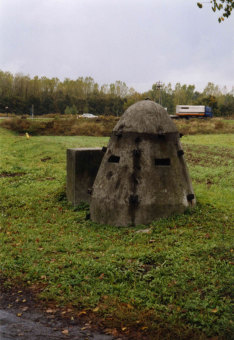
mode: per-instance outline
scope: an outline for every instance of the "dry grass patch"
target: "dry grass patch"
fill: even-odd
[[[100,117],[93,119],[77,118],[74,117],[70,118],[56,118],[48,121],[42,120],[32,120],[16,118],[11,119],[7,119],[1,122],[1,126],[7,129],[17,132],[21,134],[27,132],[32,135],[52,135],[57,136],[61,135],[70,136],[74,135],[89,136],[109,136],[113,128],[118,120],[114,117]]]
[[[76,135],[85,136],[110,136],[111,133],[115,125],[119,119],[119,117],[109,116],[101,116],[91,119],[76,117],[58,116],[49,120],[35,120],[23,118],[13,118],[4,120],[1,122],[1,126],[8,129],[22,134],[27,132],[32,135],[52,135],[57,136],[61,135],[68,136]],[[219,118],[206,119],[174,120],[180,132],[185,135],[208,134],[229,134],[234,132],[234,124],[231,124],[230,121]]]
[[[175,122],[180,132],[184,134],[185,135],[206,134],[216,134],[233,133],[234,129],[233,125],[220,118],[215,118],[206,120],[200,119],[194,119],[186,120],[182,119]]]

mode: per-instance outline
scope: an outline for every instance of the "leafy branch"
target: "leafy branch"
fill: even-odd
[[[208,3],[211,3],[213,12],[216,12],[216,10],[220,10],[219,11],[223,10],[223,11],[222,15],[218,18],[218,20],[220,23],[230,16],[233,8],[234,8],[234,1],[232,0],[212,0]],[[208,2],[206,2],[197,2],[197,6],[200,8],[203,8],[203,4]]]

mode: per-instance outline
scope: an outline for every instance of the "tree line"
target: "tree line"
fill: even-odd
[[[194,85],[184,85],[177,83],[173,88],[171,84],[161,84],[155,83],[150,90],[143,93],[140,93],[129,87],[122,81],[116,81],[116,83],[100,85],[94,81],[92,77],[80,77],[76,80],[68,79],[61,81],[57,78],[40,77],[36,76],[32,78],[26,75],[0,71],[0,113],[29,114],[33,106],[34,115],[39,115],[51,113],[68,114],[73,114],[92,113],[96,115],[109,115],[120,116],[131,105],[137,101],[148,98],[161,103],[168,111],[171,115],[175,113],[175,107],[177,104],[194,105],[206,105],[212,107],[213,111],[216,116],[227,116],[234,113],[234,86],[230,92],[225,86],[222,90],[219,86],[209,82],[202,92],[197,91]]]

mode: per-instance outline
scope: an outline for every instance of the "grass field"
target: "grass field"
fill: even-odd
[[[59,308],[70,307],[78,316],[94,315],[101,320],[110,333],[119,333],[135,339],[205,339],[211,337],[215,339],[231,339],[233,331],[233,323],[231,313],[231,284],[233,261],[232,227],[233,223],[233,164],[234,154],[233,147],[234,137],[230,134],[185,136],[182,140],[198,203],[194,210],[185,214],[153,222],[150,226],[138,226],[134,228],[117,228],[93,223],[85,218],[87,207],[74,208],[65,200],[66,162],[66,149],[73,147],[92,147],[107,145],[108,137],[51,137],[47,136],[26,138],[4,129],[0,129],[0,147],[1,151],[0,168],[1,199],[0,256],[0,277],[5,277],[5,285],[11,286],[18,282],[37,290],[40,298],[48,303],[53,303]],[[136,233],[136,231],[150,227],[150,233]]]

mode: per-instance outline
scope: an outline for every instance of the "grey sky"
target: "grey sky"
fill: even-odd
[[[147,90],[158,80],[165,82],[195,84],[198,89],[202,89],[210,81],[220,85],[234,86],[234,14],[222,24],[217,23],[217,15],[212,12],[209,4],[205,4],[203,9],[199,10],[196,4],[197,0],[0,0],[0,69],[14,73],[21,72],[25,74],[52,77],[76,79],[81,76],[92,76],[99,84],[110,83],[120,79],[141,92]]]

